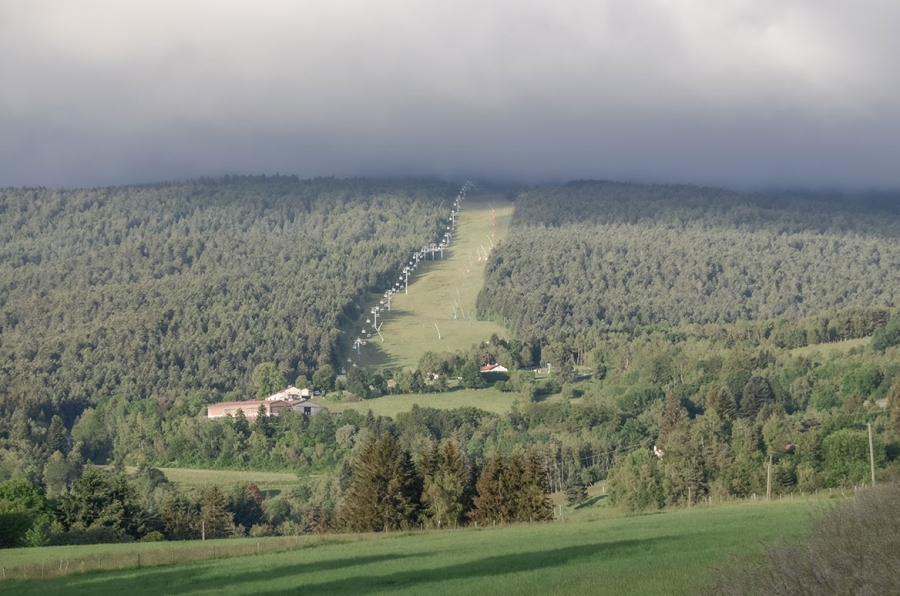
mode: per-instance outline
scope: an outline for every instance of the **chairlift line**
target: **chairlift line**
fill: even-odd
[[[399,276],[397,281],[383,293],[383,300],[379,300],[379,305],[372,307],[370,311],[372,318],[366,318],[366,326],[370,325],[379,336],[383,344],[385,340],[380,330],[383,325],[378,323],[378,314],[385,316],[383,309],[386,301],[388,314],[393,309],[391,304],[393,296],[399,292],[402,282],[405,296],[409,294],[409,275],[411,271],[415,271],[421,261],[426,260],[430,252],[433,262],[437,258],[435,253],[440,252],[442,261],[444,257],[444,249],[449,248],[457,218],[460,213],[462,203],[469,190],[478,189],[477,185],[471,180],[467,180],[461,188],[454,202],[447,220],[448,224],[440,242],[433,242],[414,252]],[[364,328],[353,344],[357,351],[357,362],[361,353],[360,347],[367,344],[362,336],[371,337],[371,333]],[[451,318],[458,319],[456,312],[456,306],[451,306]],[[457,295],[457,300],[461,301],[461,295],[458,284],[455,288]],[[473,262],[471,254],[466,254],[471,268]],[[435,327],[438,333],[438,338],[443,339],[436,322]],[[485,260],[488,252],[481,246]],[[478,252],[478,261],[482,259],[481,252]],[[469,273],[470,268],[465,269],[464,276]],[[465,319],[466,312],[460,308]],[[493,241],[488,237],[489,242],[494,246]]]

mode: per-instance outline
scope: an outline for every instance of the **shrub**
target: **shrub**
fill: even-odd
[[[900,594],[900,507],[900,484],[893,483],[866,491],[853,501],[830,510],[815,523],[811,534],[803,543],[795,545],[779,545],[768,549],[760,561],[738,561],[726,569],[721,570],[707,590],[708,594],[731,596],[765,594],[772,596],[803,594]]]
[[[157,531],[152,531],[141,538],[140,542],[161,542],[165,540],[164,536],[161,532]]]

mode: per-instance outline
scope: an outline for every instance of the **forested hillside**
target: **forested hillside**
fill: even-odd
[[[443,183],[319,179],[301,182],[295,177],[233,177],[173,184],[66,191],[43,189],[0,189],[0,413],[28,404],[30,414],[61,412],[70,424],[83,407],[102,395],[125,394],[134,399],[151,396],[176,397],[200,388],[226,392],[249,384],[248,373],[260,362],[274,362],[291,379],[333,359],[341,327],[356,317],[359,300],[368,289],[381,290],[413,250],[440,237],[439,221],[446,218],[455,189]]]
[[[793,319],[829,310],[896,306],[900,284],[900,213],[889,197],[844,198],[809,195],[785,196],[751,196],[724,190],[682,186],[647,186],[601,182],[579,182],[560,187],[540,187],[519,194],[509,239],[494,251],[486,272],[486,283],[477,303],[480,314],[504,320],[522,339],[573,336],[598,326],[698,323],[728,323],[745,320]]]

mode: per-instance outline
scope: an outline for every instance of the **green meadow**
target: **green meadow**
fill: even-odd
[[[463,203],[451,245],[443,254],[437,253],[434,260],[423,261],[410,279],[408,295],[402,292],[392,299],[390,314],[379,320],[384,342],[374,332],[359,352],[359,365],[375,368],[388,367],[394,368],[415,367],[424,351],[456,351],[466,349],[489,338],[495,333],[502,338],[508,337],[508,332],[501,326],[490,321],[480,321],[475,318],[475,301],[484,281],[484,268],[493,246],[505,239],[513,209],[513,204],[500,195],[474,194]],[[377,304],[381,297],[373,294],[371,304]],[[353,361],[358,358],[353,350]]]
[[[223,487],[236,484],[246,484],[253,481],[261,491],[267,491],[282,490],[295,487],[298,481],[296,474],[290,473],[264,472],[247,470],[241,471],[174,468],[160,468],[168,480],[178,485],[194,487],[215,484]]]
[[[338,412],[348,410],[354,410],[365,413],[372,409],[374,414],[393,417],[402,412],[408,411],[415,405],[440,409],[453,409],[463,407],[473,407],[499,414],[507,413],[517,400],[521,403],[521,396],[513,392],[504,392],[491,388],[475,390],[458,389],[441,393],[405,394],[389,395],[353,402],[336,400],[329,398],[322,403],[331,411]]]
[[[261,491],[278,491],[296,487],[298,480],[297,475],[292,473],[271,472],[244,470],[226,470],[179,468],[158,468],[166,477],[168,481],[180,486],[192,488],[215,484],[222,487],[238,484],[244,485],[253,481]],[[131,474],[135,473],[138,468],[127,466],[126,471]]]
[[[68,595],[121,593],[130,594],[379,594],[692,594],[701,589],[715,570],[735,556],[752,555],[776,540],[796,540],[807,530],[814,515],[823,505],[800,499],[703,507],[624,518],[601,502],[581,510],[566,510],[566,520],[541,524],[378,535],[253,539],[207,542],[23,549],[4,552],[4,572],[8,578],[27,574],[32,578],[41,570],[62,568],[67,558],[87,554],[89,561],[105,555],[116,569],[73,574],[53,579],[9,579],[1,585],[4,593],[20,594],[64,593]],[[143,552],[143,567],[136,568],[136,553]],[[118,553],[120,563],[111,561]]]

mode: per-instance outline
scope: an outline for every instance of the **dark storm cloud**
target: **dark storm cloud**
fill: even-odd
[[[181,0],[152,2],[0,0],[0,185],[68,186],[140,182],[233,172],[314,175],[474,175],[535,180],[584,177],[721,184],[735,186],[797,185],[900,186],[900,79],[895,75],[900,43],[890,28],[900,20],[900,4],[871,0],[853,2],[764,0],[725,2],[718,0],[548,2],[455,2],[332,0],[238,2]]]

